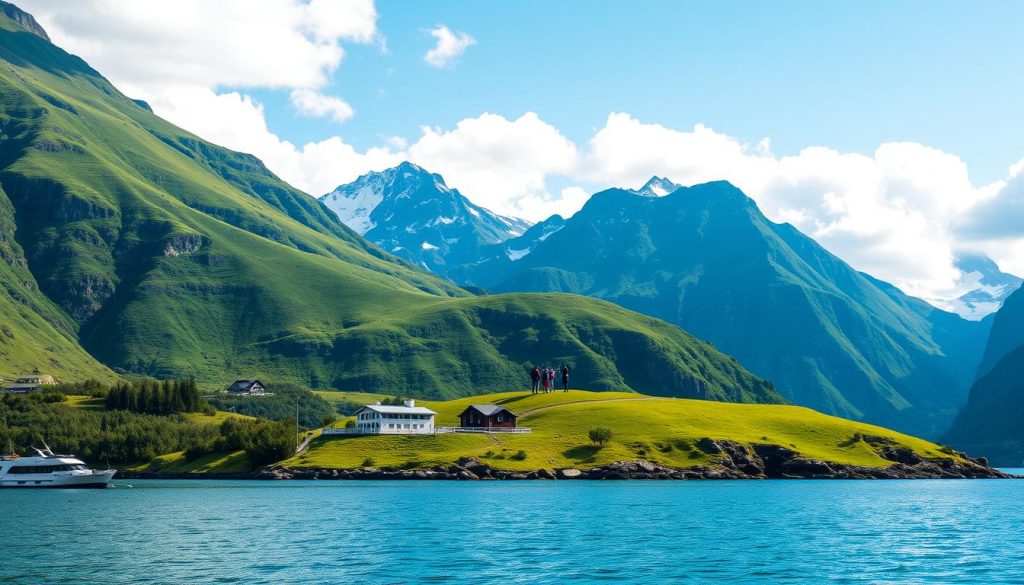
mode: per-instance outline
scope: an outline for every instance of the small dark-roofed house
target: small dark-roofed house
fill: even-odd
[[[233,394],[256,395],[262,395],[266,393],[265,387],[260,380],[237,380],[228,387],[227,392]]]
[[[492,404],[475,404],[468,407],[459,415],[461,427],[476,428],[484,427],[487,428],[516,428],[517,422],[517,415],[506,409],[500,406]]]

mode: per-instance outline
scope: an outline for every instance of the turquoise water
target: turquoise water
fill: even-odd
[[[1024,480],[951,481],[487,482],[326,482],[126,481],[134,487],[86,491],[0,491],[0,583],[429,583],[452,582],[519,583],[798,582],[877,583],[888,582],[1024,582]]]

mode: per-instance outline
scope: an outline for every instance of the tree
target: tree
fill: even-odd
[[[602,427],[598,427],[590,430],[588,434],[590,441],[599,447],[603,447],[606,443],[610,441],[613,435],[610,429]]]

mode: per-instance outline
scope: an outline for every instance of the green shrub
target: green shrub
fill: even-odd
[[[519,450],[518,452],[510,457],[510,459],[520,461],[527,459],[527,453],[523,450]]]
[[[612,439],[612,432],[610,429],[602,427],[592,428],[588,433],[588,436],[591,442],[597,446],[602,447]]]

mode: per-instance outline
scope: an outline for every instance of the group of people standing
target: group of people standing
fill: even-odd
[[[556,388],[556,378],[560,373],[561,379],[561,383],[563,392],[568,392],[569,386],[570,369],[567,364],[562,364],[561,368],[540,367],[534,366],[530,372],[532,385],[532,394],[553,392]]]

